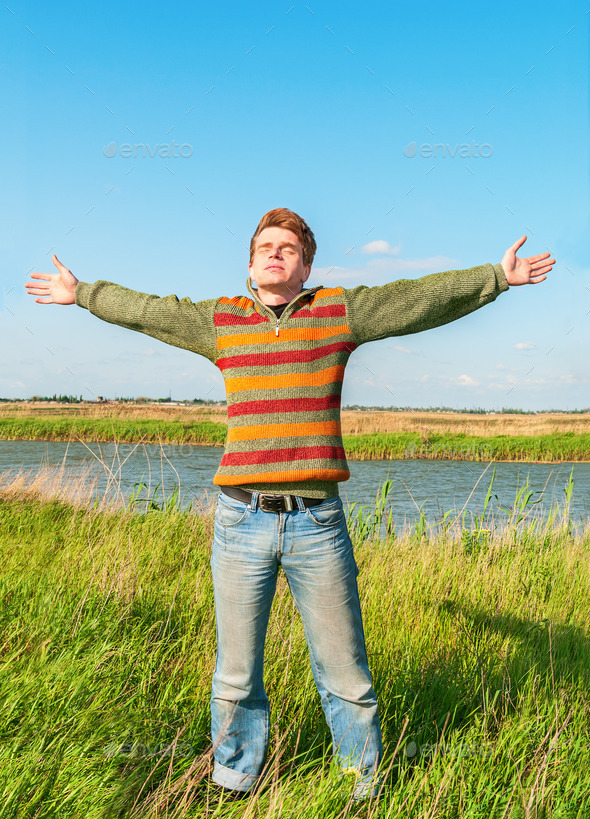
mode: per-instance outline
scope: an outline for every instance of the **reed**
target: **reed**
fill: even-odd
[[[183,422],[147,419],[104,417],[89,418],[72,416],[48,417],[30,417],[9,416],[0,418],[0,440],[37,440],[60,441],[80,440],[88,442],[105,442],[109,441],[128,442],[213,445],[223,446],[226,435],[226,425],[212,421]]]
[[[395,459],[443,459],[448,460],[550,462],[590,461],[590,433],[566,433],[538,436],[493,436],[486,437],[468,436],[463,433],[421,436],[417,433],[379,433],[343,437],[347,457],[354,460]]]

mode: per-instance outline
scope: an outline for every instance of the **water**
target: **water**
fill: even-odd
[[[61,466],[69,478],[80,476],[87,487],[96,479],[94,498],[109,497],[127,502],[135,492],[139,508],[145,508],[140,500],[152,497],[161,504],[180,483],[181,505],[184,509],[196,503],[207,508],[213,503],[219,490],[212,482],[223,452],[221,447],[131,444],[28,441],[0,441],[0,473],[13,473],[20,468],[35,473],[43,466],[57,472]],[[416,460],[349,461],[351,480],[340,485],[340,493],[346,506],[353,504],[368,509],[373,507],[378,488],[388,478],[392,480],[388,506],[396,526],[413,525],[423,511],[429,524],[439,520],[447,510],[462,512],[481,514],[486,493],[492,476],[493,466],[483,462]],[[533,500],[541,499],[536,508],[541,514],[547,514],[553,502],[564,506],[566,488],[573,467],[574,488],[569,512],[574,523],[583,524],[590,519],[590,463],[554,464],[497,463],[492,497],[489,508],[497,518],[507,517],[500,509],[512,507],[517,490],[528,478]]]
[[[507,519],[508,513],[513,507],[518,490],[524,486],[528,478],[528,489],[533,491],[530,502],[537,501],[531,514],[538,514],[545,517],[556,504],[563,508],[566,502],[565,492],[572,470],[574,487],[569,509],[570,517],[574,524],[585,525],[590,519],[590,463],[563,463],[547,464],[502,462],[494,464],[482,462],[411,460],[355,462],[350,464],[351,482],[357,484],[356,492],[341,484],[341,494],[350,501],[357,500],[371,505],[371,498],[375,497],[379,483],[388,478],[394,481],[388,499],[396,526],[413,525],[423,511],[428,524],[440,521],[447,510],[454,510],[455,516],[467,512],[466,523],[470,524],[473,515],[483,513],[485,498],[495,469],[495,473],[488,513],[493,515],[495,520]]]

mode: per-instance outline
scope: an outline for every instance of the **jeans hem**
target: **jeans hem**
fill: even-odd
[[[362,783],[356,786],[353,792],[353,801],[357,802],[361,802],[372,798],[376,798],[379,794],[381,783],[382,782],[378,781],[375,783]]]
[[[258,777],[251,774],[246,774],[224,766],[215,761],[213,772],[211,776],[212,781],[216,784],[229,789],[246,792],[250,790],[256,783]]]

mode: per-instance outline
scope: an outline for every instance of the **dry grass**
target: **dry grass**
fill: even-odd
[[[351,435],[384,432],[416,432],[426,436],[431,434],[458,433],[487,437],[498,435],[531,436],[570,432],[577,433],[590,433],[590,413],[578,414],[546,413],[531,415],[509,414],[477,415],[466,413],[363,411],[343,410],[342,415],[342,430],[344,435]],[[188,422],[211,421],[225,423],[227,419],[225,406],[199,406],[191,407],[160,404],[92,404],[66,405],[51,402],[34,404],[0,403],[0,417],[17,414],[26,417],[76,417],[99,418],[110,417],[123,419],[175,421]]]
[[[590,433],[590,413],[578,414],[545,413],[534,415],[507,414],[479,415],[464,413],[361,411],[343,411],[342,416],[343,435],[363,434],[377,432],[417,432],[423,434],[463,433],[475,436],[489,437],[498,435],[533,436],[564,432]]]
[[[88,468],[77,471],[66,469],[65,462],[60,466],[44,466],[27,470],[8,470],[0,474],[0,499],[9,502],[18,500],[26,502],[36,501],[47,502],[56,500],[66,502],[74,508],[90,508],[93,504],[98,475]],[[102,508],[106,504],[100,504],[98,508]]]
[[[22,417],[33,417],[52,418],[56,417],[115,418],[141,420],[155,420],[172,421],[177,420],[198,422],[208,420],[226,422],[226,406],[199,406],[191,407],[162,404],[112,403],[96,404],[92,403],[70,404],[61,404],[57,402],[13,403],[0,403],[0,418],[17,414]]]

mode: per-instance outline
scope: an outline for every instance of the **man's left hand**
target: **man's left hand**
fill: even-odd
[[[517,258],[516,251],[528,240],[525,234],[511,246],[506,252],[502,260],[502,265],[509,285],[514,286],[526,284],[535,284],[543,281],[547,278],[546,274],[550,272],[556,259],[548,259],[550,253],[542,254],[526,258]]]

